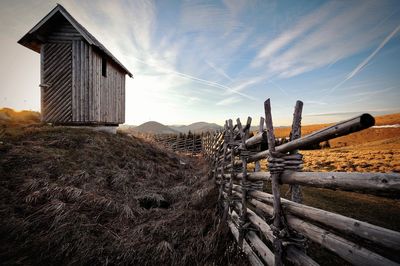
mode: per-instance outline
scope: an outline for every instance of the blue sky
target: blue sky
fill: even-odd
[[[155,120],[165,124],[186,124],[198,121],[205,121],[223,124],[225,119],[252,116],[255,122],[263,112],[263,100],[271,98],[275,125],[289,125],[292,117],[293,107],[297,99],[304,101],[303,124],[338,121],[366,111],[376,115],[400,112],[400,0],[320,1],[313,0],[299,1],[234,0],[218,1],[60,1],[60,3],[134,73],[134,79],[127,78],[126,122],[130,124],[138,124],[150,120]],[[22,36],[55,6],[55,1],[38,1],[4,0],[0,4],[1,55],[0,76],[2,81],[0,105],[21,109],[40,110],[39,77],[39,55],[17,44],[17,40]]]

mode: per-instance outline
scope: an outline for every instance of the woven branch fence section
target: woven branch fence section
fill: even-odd
[[[301,186],[331,189],[338,189],[360,193],[377,194],[381,193],[399,195],[400,189],[400,175],[393,173],[323,172],[302,172],[303,157],[298,150],[311,145],[356,132],[374,126],[375,120],[370,114],[364,114],[328,127],[303,137],[301,135],[302,101],[297,101],[294,112],[290,141],[281,145],[276,145],[272,121],[270,99],[264,102],[265,118],[260,119],[258,133],[250,138],[251,117],[244,124],[238,118],[234,126],[233,120],[227,120],[223,131],[203,136],[203,152],[210,164],[212,176],[219,187],[219,203],[222,221],[227,223],[239,245],[247,255],[252,265],[282,265],[288,262],[295,265],[319,265],[307,251],[307,240],[319,244],[354,265],[398,265],[398,256],[392,258],[389,254],[400,254],[400,232],[391,230],[338,214],[302,204]],[[280,197],[280,188],[283,184],[289,184],[291,200]],[[261,171],[260,160],[267,159],[268,171]],[[271,184],[272,194],[262,191],[266,182]],[[248,172],[248,163],[255,163],[254,172]],[[266,150],[260,149],[267,146]]]
[[[154,134],[146,133],[136,132],[132,135],[156,143],[166,148],[175,152],[178,152],[193,156],[202,153],[202,142],[203,134]]]

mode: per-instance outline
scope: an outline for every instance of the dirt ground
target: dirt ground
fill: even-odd
[[[5,265],[175,265],[241,265],[248,263],[238,251],[226,227],[219,227],[215,219],[217,192],[208,177],[206,164],[200,160],[176,155],[134,138],[120,134],[114,135],[83,130],[32,125],[18,129],[14,128],[2,137],[0,147],[0,262]]]

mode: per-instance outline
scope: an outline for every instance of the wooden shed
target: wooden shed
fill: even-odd
[[[41,110],[43,122],[66,125],[106,125],[115,126],[125,122],[125,75],[132,77],[131,73],[92,35],[67,12],[61,5],[57,6],[17,42],[41,55]]]

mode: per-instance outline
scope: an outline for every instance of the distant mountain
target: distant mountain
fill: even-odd
[[[150,122],[146,122],[132,129],[135,131],[144,133],[159,134],[179,134],[179,132],[167,126],[155,121],[148,121]]]
[[[197,122],[186,126],[187,125],[182,125],[176,126],[178,125],[168,126],[171,128],[182,133],[187,133],[190,131],[193,133],[209,132],[210,130],[211,132],[222,129],[223,127],[214,123],[201,122]]]

